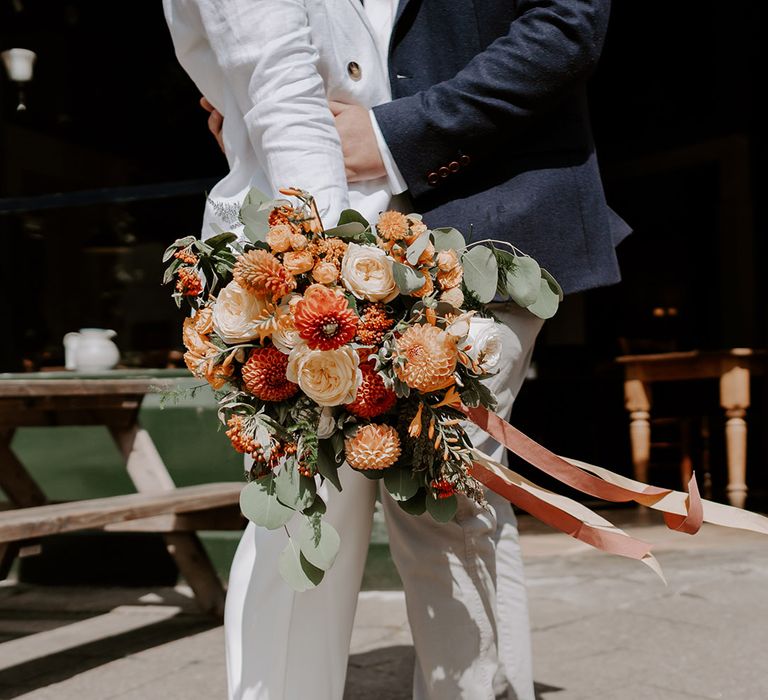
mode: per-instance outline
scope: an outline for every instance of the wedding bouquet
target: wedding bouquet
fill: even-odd
[[[358,212],[344,210],[336,227],[324,229],[311,194],[295,189],[280,190],[288,199],[272,200],[252,189],[235,218],[237,232],[221,232],[204,242],[193,237],[178,239],[167,249],[165,282],[175,281],[175,302],[188,301],[195,312],[183,322],[184,359],[191,372],[219,391],[219,414],[234,448],[254,459],[240,500],[243,513],[256,524],[271,529],[284,527],[290,539],[280,560],[280,572],[290,584],[301,591],[319,583],[340,548],[340,536],[322,517],[326,507],[317,489],[325,479],[341,489],[337,471],[345,463],[368,478],[379,479],[401,507],[411,514],[428,513],[438,521],[450,521],[457,508],[456,493],[484,503],[484,490],[472,471],[476,458],[464,427],[467,407],[494,411],[496,399],[482,382],[498,360],[498,335],[472,338],[472,317],[490,317],[485,305],[494,300],[511,300],[543,319],[554,315],[563,294],[553,276],[507,242],[467,240],[454,228],[429,229],[418,215],[386,211],[372,227]]]

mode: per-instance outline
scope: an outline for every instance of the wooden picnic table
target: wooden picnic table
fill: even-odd
[[[23,533],[28,532],[31,538],[58,532],[97,527],[110,530],[154,532],[163,533],[167,547],[203,609],[217,615],[223,612],[224,588],[197,535],[197,530],[240,529],[244,522],[237,505],[242,483],[233,482],[177,488],[172,479],[149,433],[141,427],[138,418],[143,398],[150,393],[162,392],[172,387],[174,378],[190,376],[184,371],[118,370],[97,375],[89,375],[66,372],[0,375],[0,487],[10,499],[12,510],[0,512],[0,578],[4,578],[17,554],[24,548]],[[126,470],[138,493],[65,504],[49,504],[44,491],[10,447],[14,434],[18,428],[62,426],[95,426],[106,427],[119,448]],[[12,509],[30,509],[27,514]]]

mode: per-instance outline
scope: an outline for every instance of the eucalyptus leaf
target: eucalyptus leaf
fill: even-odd
[[[541,274],[542,278],[546,279],[549,285],[551,290],[558,295],[559,300],[562,301],[564,297],[563,289],[551,273],[545,269],[541,267]]]
[[[560,297],[551,287],[547,279],[540,278],[540,290],[537,298],[535,302],[527,307],[530,312],[536,316],[545,320],[554,316],[558,309],[560,301]]]
[[[337,454],[334,443],[331,439],[320,439],[318,443],[317,468],[319,473],[333,484],[338,491],[342,491],[342,487],[338,475],[338,470],[340,463],[337,458]]]
[[[332,565],[338,553],[341,541],[338,533],[330,524],[318,517],[305,518],[294,537],[300,548],[301,552],[310,564],[326,572]]]
[[[478,245],[462,255],[462,262],[464,269],[464,283],[469,290],[475,294],[480,302],[484,304],[492,301],[496,293],[498,273],[498,265],[496,257],[491,249],[483,245]]]
[[[420,257],[429,244],[431,239],[429,231],[425,231],[407,248],[406,255],[407,261],[412,265],[416,265]]]
[[[422,515],[426,510],[426,501],[427,495],[425,489],[420,488],[413,497],[405,501],[397,501],[400,508],[411,515]]]
[[[412,268],[396,261],[393,264],[393,275],[399,289],[402,294],[409,294],[420,289],[424,286],[425,280],[424,276]]]
[[[239,213],[244,226],[243,232],[247,239],[253,243],[266,242],[266,236],[269,230],[269,220],[270,210],[266,209],[258,209],[255,205],[243,206]]]
[[[446,498],[436,498],[431,495],[426,495],[426,509],[435,520],[439,522],[446,523],[452,520],[456,513],[458,505],[457,497],[454,494]]]
[[[277,497],[282,504],[296,510],[302,510],[310,506],[314,500],[316,492],[314,480],[300,475],[294,461],[290,461],[283,464],[275,479],[275,490]]]
[[[344,239],[355,239],[365,233],[367,227],[358,221],[351,221],[325,231],[326,236]]]
[[[302,511],[303,514],[309,517],[316,517],[325,514],[327,510],[326,504],[320,496],[316,494],[314,499],[311,505]]]
[[[288,543],[279,558],[278,569],[283,579],[297,592],[302,592],[316,587],[323,580],[324,572],[308,562],[301,552],[297,543],[290,537]]]
[[[236,240],[237,236],[235,233],[226,231],[218,234],[206,240],[207,244],[213,248],[216,251],[222,248],[231,242]]]
[[[410,469],[392,467],[385,470],[384,477],[384,483],[385,487],[392,497],[397,501],[405,501],[413,497],[419,490],[420,484]]]
[[[533,258],[522,256],[517,256],[515,265],[507,271],[507,290],[512,300],[522,307],[528,307],[535,302],[539,295],[541,276],[541,268]]]
[[[275,477],[271,474],[251,482],[244,487],[240,495],[240,509],[246,517],[257,525],[273,530],[281,527],[290,520],[295,511],[281,503],[276,496]]]
[[[452,249],[458,251],[462,249],[467,245],[464,237],[461,232],[454,228],[450,227],[443,228],[437,228],[432,230],[434,241],[436,251],[448,250]]]
[[[170,282],[173,278],[177,271],[182,265],[182,260],[176,259],[167,267],[164,273],[163,277],[162,284],[166,284]]]
[[[355,222],[362,224],[366,230],[369,228],[370,224],[360,212],[352,209],[346,209],[341,212],[339,219],[338,225],[343,225],[348,223]]]

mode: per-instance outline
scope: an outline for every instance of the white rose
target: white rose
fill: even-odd
[[[245,343],[257,337],[259,325],[257,321],[266,307],[265,301],[249,293],[233,280],[220,292],[212,308],[213,329],[225,343],[232,344]]]
[[[502,347],[502,339],[499,324],[489,318],[471,318],[468,340],[472,347],[468,353],[471,358],[476,361],[485,372],[490,372],[496,369],[501,359]]]
[[[341,263],[341,278],[344,285],[355,297],[375,302],[389,302],[398,295],[399,291],[393,275],[393,259],[381,248],[350,243],[347,248]]]
[[[359,367],[359,358],[357,352],[349,346],[327,351],[311,350],[303,342],[290,351],[286,375],[289,381],[296,383],[307,396],[322,406],[335,406],[350,403],[355,399],[362,377]]]

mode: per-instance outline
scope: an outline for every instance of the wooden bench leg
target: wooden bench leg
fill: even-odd
[[[196,533],[171,533],[164,535],[167,548],[173,557],[182,575],[191,587],[202,610],[217,617],[223,615],[225,590],[215,570]],[[125,458],[127,471],[138,491],[143,493],[169,490],[176,487],[148,432],[136,425],[128,429],[110,428],[110,432]]]
[[[46,496],[11,449],[11,442],[15,431],[11,429],[1,429],[0,434],[0,486],[14,506],[21,508],[38,506],[47,503]],[[19,553],[20,543],[15,542],[0,544],[0,580],[6,579],[14,562]]]
[[[203,612],[219,617],[223,617],[225,596],[225,592],[219,577],[202,545],[196,533],[172,533],[164,536],[167,547],[177,564],[181,573],[192,589],[199,605]]]

